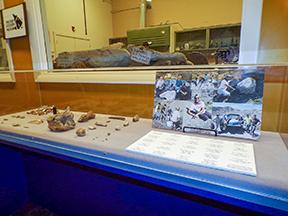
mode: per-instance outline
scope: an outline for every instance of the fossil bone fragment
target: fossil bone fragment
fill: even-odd
[[[78,122],[86,122],[91,119],[94,119],[95,118],[95,114],[91,111],[86,112],[88,113],[83,114],[79,117]]]

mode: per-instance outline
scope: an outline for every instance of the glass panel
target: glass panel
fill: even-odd
[[[144,135],[152,130],[152,119],[155,84],[140,85],[91,83],[35,83],[33,72],[16,73],[17,83],[17,88],[13,90],[13,85],[2,86],[0,98],[0,139],[15,143],[21,147],[37,149],[71,157],[95,163],[101,159],[101,163],[108,166],[119,166],[118,168],[149,175],[153,174],[153,178],[161,177],[171,182],[212,192],[232,196],[239,199],[252,202],[263,205],[263,199],[267,200],[266,205],[275,208],[281,208],[279,202],[287,206],[288,174],[287,166],[288,160],[288,153],[285,143],[287,135],[287,82],[288,66],[269,66],[253,65],[251,66],[240,65],[232,67],[193,67],[188,70],[199,77],[196,87],[203,85],[207,71],[221,72],[235,69],[248,71],[258,69],[265,71],[261,136],[258,141],[248,141],[230,138],[224,140],[239,143],[244,142],[253,145],[256,160],[257,176],[253,177],[189,164],[125,151],[127,147]],[[244,85],[242,81],[242,93],[250,94],[247,89],[254,89],[253,81]],[[183,69],[165,69],[173,75],[182,71],[188,71],[187,67]],[[215,142],[225,138],[209,136]],[[215,84],[209,77],[206,81],[213,85]],[[165,132],[181,134],[178,132],[165,130]],[[246,102],[253,103],[260,98],[256,97],[254,101]],[[201,135],[185,134],[192,137]],[[137,119],[136,114],[140,116],[140,120]],[[209,137],[202,134],[202,138]],[[192,90],[196,91],[195,84]],[[160,71],[165,70],[164,66]],[[232,120],[237,123],[237,119]]]
[[[220,2],[210,1],[189,0],[171,1],[158,0],[153,1],[143,0],[76,0],[72,1],[64,0],[46,0],[42,2],[47,23],[44,27],[49,33],[49,44],[51,51],[48,55],[52,56],[55,69],[82,68],[121,67],[150,66],[188,65],[209,64],[233,64],[238,63],[239,55],[240,31],[242,7],[242,0],[237,0],[231,5],[230,1],[226,0]],[[221,39],[222,32],[231,32]],[[229,40],[229,44],[220,44],[225,40]],[[215,35],[214,29],[218,29],[218,36]],[[62,8],[66,8],[64,17]],[[214,31],[210,33],[210,28]]]

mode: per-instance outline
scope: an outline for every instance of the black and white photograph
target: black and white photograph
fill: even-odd
[[[197,132],[220,136],[225,136],[257,140],[260,136],[264,76],[263,70],[249,69],[234,69],[208,70],[199,70],[168,72],[157,72],[156,76],[153,117],[153,127],[188,132]]]

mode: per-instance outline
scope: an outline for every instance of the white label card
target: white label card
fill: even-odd
[[[151,51],[138,48],[139,47],[136,47],[132,49],[131,55],[131,59],[136,62],[142,63],[148,65],[150,64],[152,53]]]
[[[257,176],[253,144],[236,141],[229,141],[216,138],[211,138],[192,136],[155,131],[150,131],[150,132],[125,149],[128,151],[135,152],[172,160],[216,169],[225,170],[248,175]]]

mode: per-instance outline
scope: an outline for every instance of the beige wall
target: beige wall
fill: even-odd
[[[82,0],[45,0],[46,15],[48,24],[48,28],[52,52],[56,52],[55,54],[65,51],[74,51],[79,50],[100,48],[108,45],[108,38],[112,36],[112,18],[111,11],[112,7],[110,1],[94,0],[86,0],[85,3],[87,26],[87,35],[85,34],[84,9]],[[72,31],[72,26],[75,26],[75,32]]]
[[[242,0],[218,0],[216,1],[206,0],[152,0],[152,9],[147,11],[147,25],[157,25],[161,23],[165,23],[166,21],[173,22],[179,22],[185,28],[189,28],[225,24],[241,23],[242,4]],[[128,29],[139,28],[139,16],[140,12],[139,9],[134,9],[118,12],[116,11],[132,8],[139,7],[140,3],[140,0],[112,0],[113,18],[113,29],[114,37],[125,36]]]
[[[94,48],[100,48],[109,44],[109,40],[108,39],[112,37],[113,33],[112,24],[112,16],[111,12],[112,8],[111,2],[110,4],[109,1],[97,0],[86,0],[86,10],[87,18],[88,34],[91,39],[91,47]]]
[[[288,62],[288,0],[263,0],[263,10],[261,31],[261,35],[260,50],[258,60],[259,63],[277,63]]]

